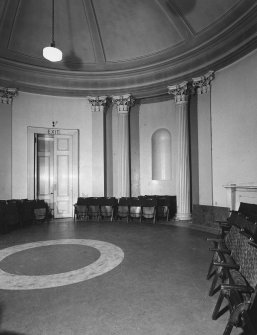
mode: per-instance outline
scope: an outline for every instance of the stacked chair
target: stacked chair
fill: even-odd
[[[156,219],[157,203],[157,198],[155,197],[141,197],[141,217],[141,221],[144,220],[152,220],[153,223],[156,223]]]
[[[95,220],[99,221],[101,219],[110,219],[110,221],[113,221],[116,210],[117,204],[117,199],[113,197],[79,197],[76,204],[74,206],[74,220],[82,221],[89,220]]]
[[[157,219],[164,219],[167,221],[169,221],[170,217],[170,200],[168,196],[158,196],[160,197],[156,197],[157,205],[157,211],[156,216],[157,214]]]
[[[219,291],[218,299],[211,317],[215,320],[228,311],[229,313],[228,321],[225,329],[223,335],[229,335],[234,327],[241,327],[247,335],[257,335],[257,329],[256,319],[257,299],[257,225],[255,221],[257,210],[257,205],[241,203],[238,211],[232,211],[230,216],[226,222],[220,222],[222,232],[220,238],[214,239],[208,239],[213,243],[212,252],[212,256],[207,275],[207,279],[212,279],[209,295],[213,295]]]
[[[77,202],[74,206],[74,221],[76,220],[81,221],[86,220],[88,217],[88,211],[87,198],[79,197],[78,196]]]
[[[44,221],[50,217],[50,213],[48,205],[44,200],[39,200],[17,199],[12,199],[8,200],[0,200],[0,233],[5,233],[18,227],[22,227],[39,221]]]
[[[115,215],[118,202],[118,200],[114,197],[102,197],[100,201],[100,208],[99,213],[100,219],[104,220],[106,219],[110,219],[110,221],[113,221]]]
[[[131,198],[129,197],[121,197],[118,202],[116,215],[116,219],[126,219],[128,223],[130,216],[130,210]]]
[[[5,219],[7,223],[8,228],[11,229],[21,224],[21,219],[19,211],[19,202],[18,200],[10,199],[12,200],[7,200],[5,211]]]
[[[132,197],[130,198],[129,215],[129,219],[133,221],[134,220],[139,220],[141,223],[142,219],[142,202],[140,198],[138,197]]]
[[[0,200],[0,233],[5,233],[7,230],[7,223],[5,219],[5,213],[6,205],[6,201],[4,200]]]
[[[146,196],[132,197],[122,197],[118,199],[114,197],[78,197],[77,202],[74,206],[74,221],[97,220],[95,221],[110,219],[110,221],[117,220],[136,221],[142,222],[143,221],[150,221],[155,224],[157,220],[165,220],[167,221],[174,217],[176,213],[176,196],[160,196],[144,195]]]
[[[88,214],[88,218],[91,220],[100,220],[100,206],[101,200],[102,198],[95,197],[91,197],[87,199]]]

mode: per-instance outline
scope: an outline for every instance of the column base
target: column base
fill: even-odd
[[[178,221],[182,221],[191,220],[192,218],[192,217],[191,213],[177,213],[176,216],[175,220]]]

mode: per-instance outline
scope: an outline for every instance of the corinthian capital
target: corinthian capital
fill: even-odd
[[[172,86],[168,86],[168,92],[169,94],[173,94],[175,98],[175,102],[178,103],[183,103],[188,101],[188,97],[190,93],[187,80],[183,82]]]
[[[112,97],[112,101],[117,104],[118,108],[118,113],[123,113],[125,114],[129,112],[129,108],[134,104],[135,99],[129,94],[125,95],[119,96],[114,96]]]
[[[91,111],[94,112],[103,112],[105,107],[108,103],[108,99],[107,96],[102,96],[98,97],[98,96],[96,97],[88,97],[88,99],[91,105]]]
[[[197,93],[197,94],[201,94],[206,93],[210,91],[211,82],[214,78],[214,71],[209,71],[208,73],[202,76],[196,78],[192,78],[192,84]]]
[[[10,104],[12,103],[14,97],[18,94],[18,90],[15,88],[8,88],[0,87],[0,95],[1,103]]]

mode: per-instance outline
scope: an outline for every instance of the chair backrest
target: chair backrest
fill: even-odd
[[[164,196],[160,196],[156,198],[157,202],[157,206],[169,206],[169,201],[168,197]]]
[[[239,213],[239,217],[238,221],[241,229],[242,229],[251,237],[255,240],[257,237],[257,222],[251,221],[249,217],[245,217],[244,215]]]
[[[78,197],[76,205],[80,205],[78,206],[82,205],[86,205],[87,204],[86,201],[87,203],[87,198],[83,197]]]
[[[241,202],[239,206],[238,212],[242,213],[245,217],[249,218],[250,220],[254,222],[257,221],[257,204],[254,204]]]
[[[100,198],[99,202],[100,206],[116,206],[118,204],[118,200],[114,197],[102,197],[104,198]]]
[[[130,197],[121,197],[120,199],[119,197],[118,204],[120,206],[129,206],[130,204]]]

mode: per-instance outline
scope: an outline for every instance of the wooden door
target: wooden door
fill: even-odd
[[[53,187],[54,175],[54,140],[53,136],[49,135],[39,134],[35,134],[35,151],[37,159],[36,162],[35,174],[36,172],[35,181],[37,198],[46,201],[51,209],[54,209],[54,191]]]
[[[73,181],[72,182],[73,174],[73,166],[72,147],[73,149],[72,136],[70,135],[54,135],[54,183],[53,187],[54,199],[54,217],[57,218],[68,217],[72,217],[72,213],[73,187],[72,189]]]

